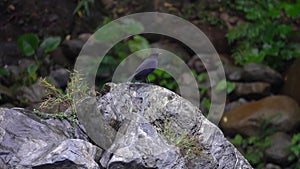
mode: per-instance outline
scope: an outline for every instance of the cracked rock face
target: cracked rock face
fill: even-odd
[[[0,108],[0,168],[7,169],[29,169],[33,168],[37,169],[41,168],[43,169],[54,168],[58,169],[62,168],[83,169],[100,169],[94,158],[102,151],[97,146],[93,145],[87,141],[86,136],[80,129],[72,127],[70,123],[65,120],[51,119],[46,119],[48,120],[41,119],[33,113],[20,108],[12,109]]]
[[[54,169],[100,169],[104,168],[113,169],[200,169],[223,168],[248,169],[252,168],[242,155],[224,137],[223,133],[203,116],[198,108],[194,106],[187,100],[164,88],[148,84],[136,83],[126,83],[116,84],[110,83],[105,86],[106,90],[98,97],[89,97],[82,100],[77,106],[77,114],[81,125],[72,126],[67,120],[50,119],[42,119],[31,112],[23,109],[12,109],[0,108],[0,168],[7,169]],[[89,142],[91,138],[94,142]]]
[[[214,168],[239,168],[243,169],[252,168],[250,165],[231,143],[225,139],[223,133],[213,124],[206,119],[201,113],[199,109],[183,98],[168,90],[161,87],[148,84],[138,83],[124,83],[118,84],[110,83],[103,87],[107,90],[98,98],[91,98],[84,100],[79,107],[83,107],[89,103],[90,107],[97,106],[88,110],[95,117],[102,117],[98,120],[103,124],[90,124],[91,128],[85,126],[88,134],[104,126],[107,129],[102,131],[102,135],[109,140],[114,141],[106,141],[103,145],[103,138],[91,137],[97,144],[105,150],[100,162],[102,167],[111,169],[120,168],[155,168],[162,169],[197,168],[201,169],[205,168],[209,169]],[[80,121],[88,124],[89,116],[82,111],[78,113]],[[86,110],[82,108],[78,110]]]

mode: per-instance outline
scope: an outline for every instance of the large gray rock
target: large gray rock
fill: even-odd
[[[251,82],[266,82],[276,86],[279,86],[283,83],[283,79],[281,75],[273,69],[265,65],[258,63],[250,63],[246,65],[245,64],[244,69],[243,80]]]
[[[106,150],[100,161],[103,168],[153,168],[164,169],[197,168],[201,169],[205,168],[209,169],[214,168],[238,168],[243,169],[252,168],[250,165],[231,143],[225,139],[220,129],[210,122],[203,116],[198,108],[194,106],[188,101],[168,90],[155,85],[137,83],[133,84],[129,83],[116,84],[110,83],[105,86],[106,90],[101,97],[95,99],[91,98],[85,100],[81,106],[88,105],[98,106],[94,109],[110,126],[107,131],[115,129],[118,133],[114,136],[109,137],[111,132],[108,133],[109,140],[114,140]],[[106,126],[108,125],[90,124],[91,128],[85,126],[88,133],[92,133],[98,126]],[[81,117],[80,121],[85,121],[91,119],[88,113]],[[105,145],[95,137],[95,141],[100,147]],[[95,104],[90,104],[94,99]],[[85,101],[89,104],[84,104]],[[86,110],[82,107],[81,110]],[[78,113],[83,115],[83,112]]]
[[[94,158],[100,157],[101,150],[95,146],[88,142],[83,140],[77,139],[68,139],[56,144],[48,145],[44,147],[35,147],[39,144],[33,143],[29,143],[26,145],[24,145],[24,150],[22,156],[22,158],[18,165],[25,166],[29,168],[33,167],[38,168],[49,169],[53,168],[58,169],[58,168],[87,169],[100,169]],[[46,145],[43,143],[40,145]],[[30,152],[30,156],[28,152]]]
[[[67,69],[61,68],[57,68],[59,69],[53,70],[51,71],[49,76],[49,80],[50,80],[52,84],[58,88],[63,88],[67,87],[67,86],[69,79],[69,71]]]
[[[188,101],[168,90],[161,87],[148,84],[134,83],[115,84],[111,83],[105,86],[106,90],[102,92],[102,96],[84,98],[77,106],[79,120],[85,127],[73,126],[66,120],[50,119],[42,119],[31,112],[23,109],[0,109],[0,168],[7,169],[15,168],[20,169],[63,169],[67,168],[78,169],[95,169],[106,168],[111,169],[126,168],[130,169],[134,168],[179,169],[191,168],[196,169],[226,168],[251,169],[250,165],[231,143],[225,139],[221,131],[201,114],[200,110]],[[99,147],[93,145],[83,131],[86,131],[89,136]]]
[[[270,84],[265,82],[251,82],[247,83],[235,83],[235,88],[233,92],[234,96],[237,97],[250,98],[248,99],[255,98],[261,98],[265,96],[270,95]]]
[[[76,58],[80,52],[85,42],[81,40],[75,39],[71,39],[73,40],[67,40],[62,43],[62,49],[63,53],[66,57],[68,59],[73,62]]]
[[[99,167],[95,161],[101,152],[101,150],[87,141],[87,137],[79,127],[73,127],[70,123],[65,120],[50,119],[46,120],[41,119],[31,112],[23,109],[12,109],[0,108],[0,168],[5,169],[22,169],[41,168],[46,169],[54,168],[58,169],[61,168],[84,169],[98,169]]]
[[[235,66],[230,64],[226,64],[222,67],[224,67],[225,74],[227,79],[231,81],[241,81],[243,80],[243,76],[245,72],[244,71],[241,67]]]

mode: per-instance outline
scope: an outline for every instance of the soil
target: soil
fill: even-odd
[[[19,36],[25,33],[37,33],[40,37],[55,36],[59,36],[64,37],[67,35],[77,36],[76,35],[82,32],[90,32],[94,30],[103,20],[103,16],[101,12],[96,8],[100,5],[96,0],[94,4],[91,8],[89,16],[81,17],[73,13],[77,5],[77,0],[66,0],[62,1],[58,0],[49,1],[31,0],[24,1],[18,0],[12,0],[8,1],[0,1],[0,11],[4,11],[0,16],[0,31],[2,32],[0,35],[0,40],[5,42],[16,41]]]

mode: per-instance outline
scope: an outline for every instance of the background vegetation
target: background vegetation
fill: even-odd
[[[180,2],[173,2],[162,1],[163,6],[153,7],[159,11],[170,13],[180,16],[196,24],[199,23],[225,31],[228,44],[227,53],[237,66],[243,66],[249,63],[255,62],[270,66],[279,72],[284,73],[286,69],[300,54],[300,43],[294,37],[300,36],[300,0],[287,1],[279,0],[269,0],[263,1],[255,0],[203,1]],[[10,103],[15,106],[30,107],[31,103],[27,100],[17,98],[14,91],[19,88],[33,85],[42,77],[48,76],[53,68],[58,65],[53,59],[52,54],[63,46],[63,41],[68,40],[69,33],[60,33],[47,34],[33,29],[33,31],[23,31],[21,35],[13,39],[23,57],[33,62],[24,69],[20,71],[19,76],[15,76],[13,70],[1,63],[0,70],[0,103],[4,105]],[[71,12],[75,20],[72,24],[80,25],[82,21],[94,21],[98,13],[92,13],[96,9],[101,9],[101,21],[86,30],[93,33],[98,28],[121,16],[132,13],[146,11],[149,3],[140,3],[136,1],[107,4],[91,0],[78,0]],[[136,35],[120,42],[112,48],[102,62],[97,74],[97,89],[100,90],[103,84],[111,80],[111,76],[120,62],[133,52],[150,47],[156,38],[148,35]],[[232,143],[240,149],[251,164],[257,168],[264,168],[267,162],[262,151],[271,145],[269,136],[275,132],[268,121],[263,121],[261,125],[261,132],[258,136],[248,137],[238,134],[231,138]],[[76,117],[75,113],[65,114],[59,108],[62,104],[66,107],[73,107],[70,98],[77,88],[73,83],[67,87],[58,88],[44,80],[43,84],[48,90],[47,98],[41,108],[54,107],[56,115],[51,117],[63,118],[73,121]],[[170,74],[157,69],[149,77],[149,81],[174,91],[178,91],[178,86]],[[293,133],[292,144],[289,148],[290,156],[290,167],[299,169],[300,147],[300,133]],[[204,96],[200,102],[204,111],[209,109],[210,105],[209,93],[210,89],[204,85],[199,85],[199,92]],[[230,97],[236,86],[236,82],[230,82],[222,81],[215,85],[217,90],[226,90]],[[198,83],[202,84],[209,80],[206,72],[199,72],[192,70]],[[129,21],[131,26],[120,25],[126,31],[138,31],[141,25],[134,21]],[[110,30],[104,35],[99,35],[101,40],[108,40],[114,37],[116,30]],[[15,6],[8,6],[3,15],[10,15],[10,11],[14,10]],[[71,82],[80,80],[78,76],[72,75]],[[46,116],[40,111],[36,111],[39,116]],[[64,66],[71,70],[72,66]],[[98,7],[102,5],[108,8]],[[225,16],[231,16],[228,20]],[[5,4],[1,1],[0,5]]]

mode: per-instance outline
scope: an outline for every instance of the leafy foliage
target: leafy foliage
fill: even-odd
[[[244,14],[246,21],[239,23],[229,31],[227,35],[229,42],[234,44],[233,55],[237,64],[243,65],[252,62],[263,62],[274,68],[281,70],[283,67],[285,62],[294,58],[300,55],[300,51],[299,44],[289,42],[287,38],[294,33],[292,29],[292,22],[300,18],[299,11],[300,1],[298,0],[294,3],[290,2],[283,2],[276,0],[261,1],[255,0],[238,0],[234,3],[230,4],[230,8],[237,13],[243,12]]]
[[[208,98],[204,97],[201,102],[202,106],[203,104],[207,111],[208,110],[209,110],[211,106],[211,102]]]
[[[131,52],[135,52],[140,50],[150,48],[150,44],[149,44],[148,40],[141,36],[137,35],[133,37],[134,38],[128,41],[128,46]]]
[[[95,39],[100,42],[106,42],[115,41],[119,39],[123,39],[123,36],[126,34],[138,34],[142,32],[143,32],[144,28],[142,24],[132,19],[124,19],[122,23],[116,22],[114,22],[110,23],[110,20],[111,19],[106,19],[103,21],[109,23],[109,24],[106,25],[103,23],[101,28],[95,34]]]
[[[48,57],[49,52],[50,52],[56,49],[60,43],[62,38],[58,37],[49,37],[45,39],[40,43],[40,39],[39,38],[36,34],[32,33],[27,33],[29,34],[25,34],[18,38],[17,44],[19,49],[24,55],[29,57],[33,57],[35,61],[35,64],[31,64],[27,69],[27,77],[23,79],[24,83],[26,84],[30,84],[34,83],[37,79],[38,74],[38,70],[40,69],[43,62],[46,57]],[[40,48],[44,51],[43,52],[40,56],[37,51],[39,47]]]
[[[170,90],[174,91],[178,88],[178,84],[176,82],[170,74],[162,70],[156,69],[154,72],[149,75],[148,76],[148,80],[152,82],[154,82],[160,85],[160,86],[168,88]]]
[[[205,83],[205,82],[209,81],[208,75],[207,72],[205,72],[198,74],[194,72],[193,73],[199,85],[200,94],[202,98],[201,99],[201,105],[203,106],[204,110],[202,110],[205,115],[211,107],[211,101],[209,98],[209,94],[206,92],[210,92],[210,87],[208,83]],[[218,82],[212,89],[217,92],[226,91],[227,94],[229,94],[233,92],[236,86],[237,85],[233,82],[228,81],[224,80],[222,80]],[[205,84],[201,84],[201,83],[203,83]]]
[[[111,76],[106,76],[108,75],[112,75],[116,68],[122,61],[124,59],[128,56],[130,52],[135,52],[139,50],[145,49],[150,47],[148,40],[143,37],[139,35],[136,35],[129,39],[125,40],[124,40],[115,45],[111,50],[103,59],[99,67],[98,74],[97,72],[98,77],[101,77],[101,81],[99,85],[99,89],[105,83],[110,81],[111,80]]]
[[[264,164],[263,161],[264,153],[263,155],[264,150],[270,146],[271,144],[271,140],[267,137],[254,136],[247,138],[242,137],[241,135],[237,134],[231,141],[231,143],[238,147],[240,147],[245,150],[244,154],[246,158],[252,165],[257,166],[257,168],[262,168],[263,164]]]
[[[271,145],[271,141],[269,137],[271,134],[275,133],[277,129],[273,126],[272,125],[272,121],[278,117],[281,116],[281,113],[276,113],[276,114],[267,119],[261,118],[263,119],[259,119],[258,124],[259,122],[259,132],[257,136],[253,136],[246,138],[243,137],[239,134],[235,135],[235,136],[232,140],[231,138],[231,143],[240,148],[244,151],[243,153],[248,161],[254,166],[256,166],[256,168],[261,168],[265,165],[264,156],[264,151]]]
[[[36,80],[37,78],[37,74],[38,66],[36,64],[32,64],[28,66],[27,69],[28,78],[27,79],[23,79],[25,80],[24,82],[29,84],[33,84]]]
[[[202,22],[212,26],[217,26],[223,28],[225,27],[225,25],[224,21],[217,17],[216,16],[216,11],[222,11],[223,7],[223,5],[219,5],[223,2],[221,1],[214,1],[214,3],[212,3],[209,1],[193,1],[193,3],[186,3],[181,10],[182,12],[183,17],[187,19],[188,20],[194,19],[201,20]]]
[[[289,148],[289,150],[292,154],[288,157],[289,161],[295,162],[292,164],[293,168],[298,169],[300,169],[300,160],[299,162],[300,156],[300,133],[296,133],[298,134],[293,135],[292,140],[292,144]]]
[[[222,80],[216,85],[215,90],[218,92],[223,90],[227,90],[226,91],[228,94],[232,92],[235,88],[235,84],[234,82],[230,82],[225,80]]]
[[[10,70],[6,68],[0,68],[0,75],[9,76],[10,74]]]

